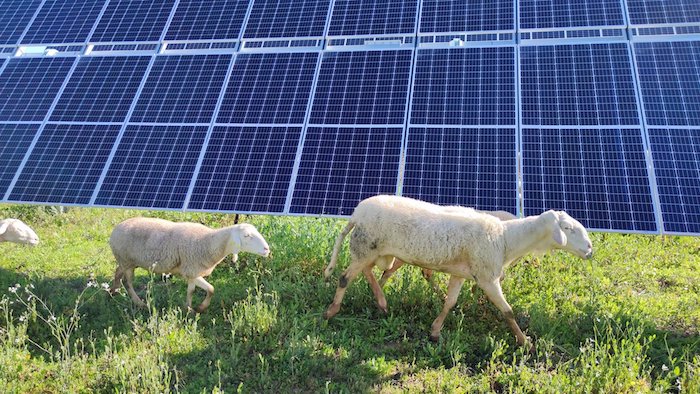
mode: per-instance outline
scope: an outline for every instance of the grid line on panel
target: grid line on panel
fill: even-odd
[[[414,34],[416,24],[418,1],[414,0],[405,1],[399,0],[384,1],[376,0],[335,0],[328,35],[333,36],[401,34]]]
[[[88,204],[121,126],[97,125],[73,125],[47,124],[43,129],[10,193],[8,200],[15,201],[72,204]]]
[[[544,46],[520,46],[521,76],[522,124],[534,126],[545,125],[640,125],[632,70],[626,43],[610,43],[605,44],[548,45]]]
[[[700,3],[696,0],[676,0],[672,1],[656,0],[626,0],[631,25],[644,25],[682,23],[693,23],[700,22]]]
[[[41,5],[42,0],[12,0],[0,2],[0,45],[13,45],[18,43],[22,35],[29,25],[32,19]]]
[[[331,0],[255,0],[243,34],[244,39],[277,38],[323,37]]]
[[[545,129],[523,128],[522,132],[523,180],[525,216],[534,215],[549,209],[562,209],[581,222],[586,228],[620,231],[657,232],[653,203],[641,129]]]
[[[505,210],[514,214],[517,212],[516,168],[516,133],[514,128],[491,129],[469,128],[423,128],[411,127],[408,134],[405,169],[402,195],[442,205],[458,205],[474,207],[485,210]]]
[[[234,40],[239,38],[249,4],[249,0],[180,0],[172,20],[165,36],[165,40]]]
[[[131,57],[84,57],[80,59],[50,117],[50,121],[115,122],[120,122],[124,121],[150,61],[151,56]]]
[[[108,5],[90,38],[90,42],[122,42],[145,41],[156,41],[160,40],[176,1],[172,0],[110,0]]]
[[[173,125],[151,126],[139,126],[129,125],[124,132],[96,198],[95,204],[100,205],[151,208],[182,209],[195,168],[208,126],[179,126]]]
[[[46,0],[26,33],[20,41],[24,44],[76,43],[85,43],[104,5],[107,0],[73,0],[69,1],[57,0]]]
[[[39,128],[38,124],[0,124],[0,196],[4,196],[8,189],[31,143]]]
[[[129,122],[182,123],[210,123],[219,95],[224,83],[232,55],[179,55],[175,56],[157,56],[148,76]]]
[[[260,123],[303,124],[319,54],[315,52],[300,53],[239,54],[235,59],[230,79],[217,118],[217,123]]]
[[[298,145],[301,135],[301,127],[260,127],[254,126],[238,127],[214,126],[187,208],[191,210],[203,210],[249,212],[270,212],[283,213]]]
[[[472,1],[456,0],[422,0],[419,33],[471,32],[515,30],[514,7],[514,0],[476,0]]]
[[[440,125],[515,125],[515,82],[514,47],[487,47],[485,48],[469,48],[418,50],[411,108],[411,124]]]
[[[582,27],[625,26],[621,0],[543,0],[519,0],[519,17],[521,29],[548,29]]]

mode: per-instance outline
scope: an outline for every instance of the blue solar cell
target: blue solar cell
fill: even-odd
[[[515,129],[511,128],[498,129],[494,128],[483,129],[475,128],[409,128],[405,172],[402,192],[404,196],[415,198],[441,205],[461,205],[487,210],[505,210],[515,214],[517,210],[516,153],[516,142]]]
[[[638,43],[634,46],[647,124],[656,126],[671,125],[683,125],[700,126],[700,41],[692,42],[666,42]]]
[[[303,123],[308,102],[318,57],[318,53],[273,53],[269,54],[242,54],[237,56],[217,121],[219,123]]]
[[[90,39],[91,42],[121,42],[144,41],[159,41],[176,0],[111,0]]]
[[[37,142],[10,195],[8,200],[16,201],[73,204],[88,204],[91,196],[119,132],[121,126],[103,125],[73,125],[47,124]]]
[[[128,110],[142,80],[151,57],[142,56],[138,57],[94,57],[82,58],[79,62],[64,90],[51,116],[50,121],[82,121],[105,122],[121,122],[125,120]]]
[[[416,25],[417,7],[418,2],[414,0],[405,1],[399,0],[382,1],[378,0],[335,0],[329,30],[329,36],[358,35],[383,34],[415,34]]]
[[[657,231],[641,130],[635,129],[528,129],[522,130],[523,182],[525,215],[535,215],[549,209],[564,210],[588,228],[624,231]]]
[[[378,194],[395,194],[401,150],[402,128],[384,128],[310,127],[307,131],[290,210],[293,213],[338,215],[350,215],[358,203],[365,198]]]
[[[411,109],[411,124],[452,125],[515,125],[515,59],[513,47],[491,47],[489,48],[468,48],[425,50],[418,50]]]
[[[10,60],[0,76],[0,121],[43,121],[68,73],[75,59],[71,58],[19,58]]]
[[[650,142],[665,231],[683,233],[700,233],[700,130],[664,129],[648,129]]]
[[[0,44],[16,44],[41,4],[41,0],[10,0],[0,2]]]
[[[4,124],[0,123],[0,199],[4,196],[30,145],[39,127],[37,124]]]
[[[521,66],[522,124],[527,125],[640,125],[636,96],[627,44],[623,43],[612,44],[593,44],[542,46],[522,46],[520,52]]]
[[[621,0],[519,0],[520,11],[519,16],[521,29],[538,29],[584,27],[620,26],[625,25]]]
[[[249,4],[249,0],[181,0],[178,5],[165,37],[166,40],[203,40],[226,39],[238,39]]]
[[[506,30],[515,30],[514,9],[514,0],[476,0],[472,1],[456,0],[423,0],[422,5],[422,10],[420,18],[420,33],[454,32],[472,32]]]
[[[631,24],[635,25],[658,24],[681,23],[687,23],[700,22],[700,3],[696,0],[626,0]]]
[[[181,209],[184,203],[208,127],[204,126],[135,126],[131,125],[126,128],[97,197],[96,204],[101,205],[152,208]]]
[[[404,124],[411,64],[412,51],[408,50],[398,51],[338,52],[327,52],[323,54],[322,64],[317,84],[311,117],[311,124]]]
[[[216,126],[213,132],[187,209],[247,212],[283,212],[301,132],[301,127],[224,127]]]
[[[210,123],[220,91],[223,87],[228,67],[232,59],[232,55],[202,55],[190,56],[183,55],[179,56],[161,56],[157,58],[149,74],[131,118],[131,122],[191,123]]]
[[[283,38],[306,37],[323,37],[330,4],[330,0],[255,0],[244,33],[244,38]]]
[[[86,41],[104,5],[107,0],[73,0],[69,1],[59,0],[47,0],[42,7],[26,34],[22,39],[23,44],[75,43],[82,43]]]

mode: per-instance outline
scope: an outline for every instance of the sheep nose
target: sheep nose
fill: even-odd
[[[585,259],[589,259],[592,258],[593,251],[591,247],[584,257]]]

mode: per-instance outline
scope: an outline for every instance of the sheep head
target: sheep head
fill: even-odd
[[[257,230],[255,227],[249,224],[241,224],[233,226],[233,235],[234,243],[238,243],[237,248],[240,251],[252,253],[265,257],[270,256],[270,249],[268,244],[262,235]]]
[[[21,244],[25,244],[33,246],[37,245],[39,243],[39,239],[36,233],[27,225],[19,219],[7,219],[0,221],[0,240],[8,242],[12,242]]]
[[[583,225],[563,211],[555,211],[551,210],[542,214],[552,228],[552,240],[556,248],[568,251],[582,258],[587,259],[591,258],[593,250],[591,241],[587,231]]]

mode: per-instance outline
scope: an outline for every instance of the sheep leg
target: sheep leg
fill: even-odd
[[[377,301],[377,304],[380,310],[385,313],[388,313],[387,302],[380,285],[378,283],[372,272],[372,267],[370,266],[363,269],[363,273],[370,286],[371,289]]]
[[[140,298],[135,291],[133,285],[134,270],[133,268],[127,269],[123,271],[124,277],[126,281],[127,286],[127,290],[131,298],[136,305],[140,307],[145,307],[146,305]]]
[[[121,288],[122,284],[122,279],[124,276],[124,272],[121,266],[118,265],[116,269],[114,279],[109,291],[112,295],[116,293]]]
[[[187,303],[188,309],[191,308],[191,303],[192,295],[195,286],[199,287],[207,292],[207,294],[205,298],[199,306],[195,310],[196,312],[201,313],[205,311],[208,307],[211,301],[212,297],[214,293],[214,287],[210,284],[202,277],[198,277],[188,281],[188,288]]]
[[[352,262],[339,279],[339,283],[333,301],[324,314],[324,319],[329,319],[336,315],[340,309],[341,304],[347,288],[349,285],[362,270],[367,266],[371,267],[371,262],[375,259],[373,259],[368,262],[358,264]]]
[[[491,282],[487,281],[479,281],[478,284],[485,293],[488,298],[502,313],[512,333],[515,335],[518,345],[523,346],[528,342],[528,338],[523,333],[517,323],[514,316],[513,310],[506,300],[502,292],[500,281],[497,279]]]
[[[383,287],[389,278],[403,265],[404,265],[404,262],[398,259],[394,259],[393,266],[390,268],[384,271],[378,283],[380,287]]]
[[[436,342],[439,338],[444,321],[451,309],[455,306],[461,289],[466,279],[453,276],[451,276],[449,280],[445,302],[442,311],[432,324],[430,339]]]

